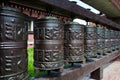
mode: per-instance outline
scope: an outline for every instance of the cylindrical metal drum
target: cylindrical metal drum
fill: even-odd
[[[104,53],[111,53],[111,38],[110,29],[106,28],[105,29],[105,48]]]
[[[85,48],[86,58],[90,58],[97,57],[97,31],[96,27],[94,27],[87,25],[85,31]]]
[[[62,21],[61,23],[56,17],[47,16],[45,17],[40,19],[35,22],[35,26],[36,25],[34,29],[34,37],[35,41],[33,42],[35,42],[34,55],[34,65],[36,69],[38,68],[40,70],[52,70],[62,68],[64,63],[63,60],[64,62],[64,57],[63,52],[64,54],[63,47],[64,43],[63,42],[64,34]]]
[[[104,53],[104,40],[105,42],[104,36],[105,36],[103,27],[99,25],[97,27],[97,52],[101,57]]]
[[[111,31],[110,35],[111,34],[110,36],[111,40],[111,47],[112,51],[115,51],[116,45],[116,35],[115,30],[111,30],[110,33]]]
[[[119,48],[120,44],[120,31],[118,31],[118,50],[120,50],[120,46]]]
[[[64,54],[65,60],[67,60],[69,62],[78,62],[83,61],[84,51],[84,26],[79,24],[80,23],[74,22],[69,22],[65,24],[64,29]]]
[[[117,46],[118,50],[120,49],[119,44],[120,46],[120,38],[119,40],[120,34],[119,35],[120,31],[118,31],[118,34],[117,39],[118,37],[117,41],[118,43],[117,44],[118,48]]]
[[[0,25],[1,23],[0,28],[0,80],[22,80],[26,77],[27,73],[27,28],[25,20],[25,15],[21,13],[15,9],[8,7],[3,7],[1,8],[0,9]]]
[[[115,34],[115,50],[119,50],[119,41],[120,43],[119,38],[119,33],[116,29]]]

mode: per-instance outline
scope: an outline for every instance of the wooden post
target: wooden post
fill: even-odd
[[[101,80],[103,77],[103,67],[101,67],[91,73],[91,78],[97,80]]]

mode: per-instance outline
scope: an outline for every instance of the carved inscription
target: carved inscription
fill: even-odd
[[[34,63],[35,67],[36,67],[42,70],[47,70],[58,69],[63,66],[63,36],[64,38],[63,31],[63,27],[59,21],[54,17],[46,17],[44,18],[37,22],[36,22],[35,26],[36,25],[34,29],[35,31],[34,30],[35,47],[35,51],[34,58],[35,62]]]
[[[20,40],[18,41],[22,40],[26,40],[27,38],[27,29],[25,23],[20,23],[22,24],[15,22],[17,23],[13,22],[8,21],[4,22],[4,30],[2,31],[1,32],[2,37],[4,35],[7,40]]]
[[[86,27],[86,37],[85,38],[86,40],[85,45],[86,43],[85,48],[85,52],[87,56],[86,55],[87,58],[96,56],[97,54],[97,29],[94,27]]]
[[[104,40],[105,42],[104,35],[105,37],[104,29],[100,27],[98,27],[97,30],[97,53],[101,54],[101,56],[104,52],[104,46],[105,48]]]
[[[18,12],[15,11],[18,11],[14,9],[9,7],[5,8],[3,8],[5,7],[1,8],[0,17],[0,80],[24,80],[22,79],[26,76],[27,68],[27,27],[25,21],[25,17],[22,13]]]
[[[35,30],[35,34],[36,34],[38,35],[34,38],[38,39],[45,40],[50,40],[55,39],[53,40],[58,40],[63,38],[63,35],[62,28],[56,27],[52,27],[54,28],[36,28]]]
[[[15,52],[17,54],[16,51],[11,50],[9,54],[7,55],[8,54],[3,54],[6,56],[0,56],[1,58],[0,57],[0,62],[1,66],[0,64],[1,73],[0,74],[2,75],[6,74],[6,75],[10,73],[12,74],[17,73],[18,73],[18,71],[22,72],[22,70],[24,70],[27,66],[27,57],[26,59],[27,55],[26,56],[25,51],[21,51],[23,52],[22,55],[16,55],[15,56]],[[7,49],[6,53],[8,51]]]
[[[75,25],[71,23],[72,24],[66,24],[66,25],[64,29],[64,54],[65,60],[69,61],[70,62],[77,62],[82,61],[82,59],[84,52],[84,27],[78,24],[75,24]]]
[[[48,69],[57,68],[61,66],[61,65],[58,64],[58,62],[63,63],[62,58],[63,60],[63,50],[58,50],[60,51],[56,50],[51,51],[53,50],[40,50],[36,49],[35,51],[36,55],[35,53],[36,57],[35,59],[38,61],[35,61],[35,63],[41,65],[38,67],[41,67],[43,69],[47,69],[50,68]],[[37,63],[38,62],[40,63]]]

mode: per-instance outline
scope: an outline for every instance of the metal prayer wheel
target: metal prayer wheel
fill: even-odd
[[[111,45],[112,51],[115,51],[116,47],[116,35],[115,30],[111,30],[110,33],[111,31]]]
[[[8,7],[3,7],[1,8],[0,9],[0,25],[1,23],[0,31],[0,35],[1,33],[0,38],[0,80],[23,80],[27,75],[27,28],[25,20],[25,15],[21,13],[15,9]]]
[[[101,57],[104,53],[104,40],[105,42],[104,35],[105,37],[103,26],[102,28],[99,24],[99,26],[97,26],[97,52]]]
[[[63,25],[56,17],[55,17],[48,16],[44,17],[36,21],[35,24],[36,25],[34,29],[34,38],[35,42],[34,40],[35,45],[34,52],[34,65],[36,69],[38,68],[40,70],[52,70],[62,68],[64,63],[64,61],[63,63],[64,59],[63,52],[64,54],[63,47],[63,43],[64,45],[63,40],[64,36]]]
[[[118,50],[120,50],[120,31],[118,31]]]
[[[84,51],[84,26],[79,24],[80,23],[74,22],[69,22],[65,24],[64,29],[64,54],[65,60],[67,60],[69,62],[78,62],[83,61]]]
[[[87,24],[85,31],[85,49],[86,57],[89,58],[97,57],[97,31],[96,27],[92,27],[88,25]]]
[[[106,28],[105,29],[105,48],[104,53],[111,53],[111,38],[110,29]]]
[[[117,35],[118,41],[118,50],[120,50],[120,31],[118,31],[118,37]]]
[[[119,33],[116,29],[115,34],[115,50],[119,50],[119,41],[120,43],[119,38]]]

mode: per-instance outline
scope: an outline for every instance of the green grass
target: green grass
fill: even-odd
[[[33,62],[34,64],[33,54],[34,56],[33,51],[34,51],[33,48],[29,48],[28,51],[28,72],[30,77],[33,77],[35,73],[34,74],[34,69]]]
[[[37,73],[34,71],[34,58],[33,60],[34,52],[34,48],[29,48],[28,51],[28,71],[29,77],[37,77],[41,75],[46,73],[48,71],[41,71]]]

